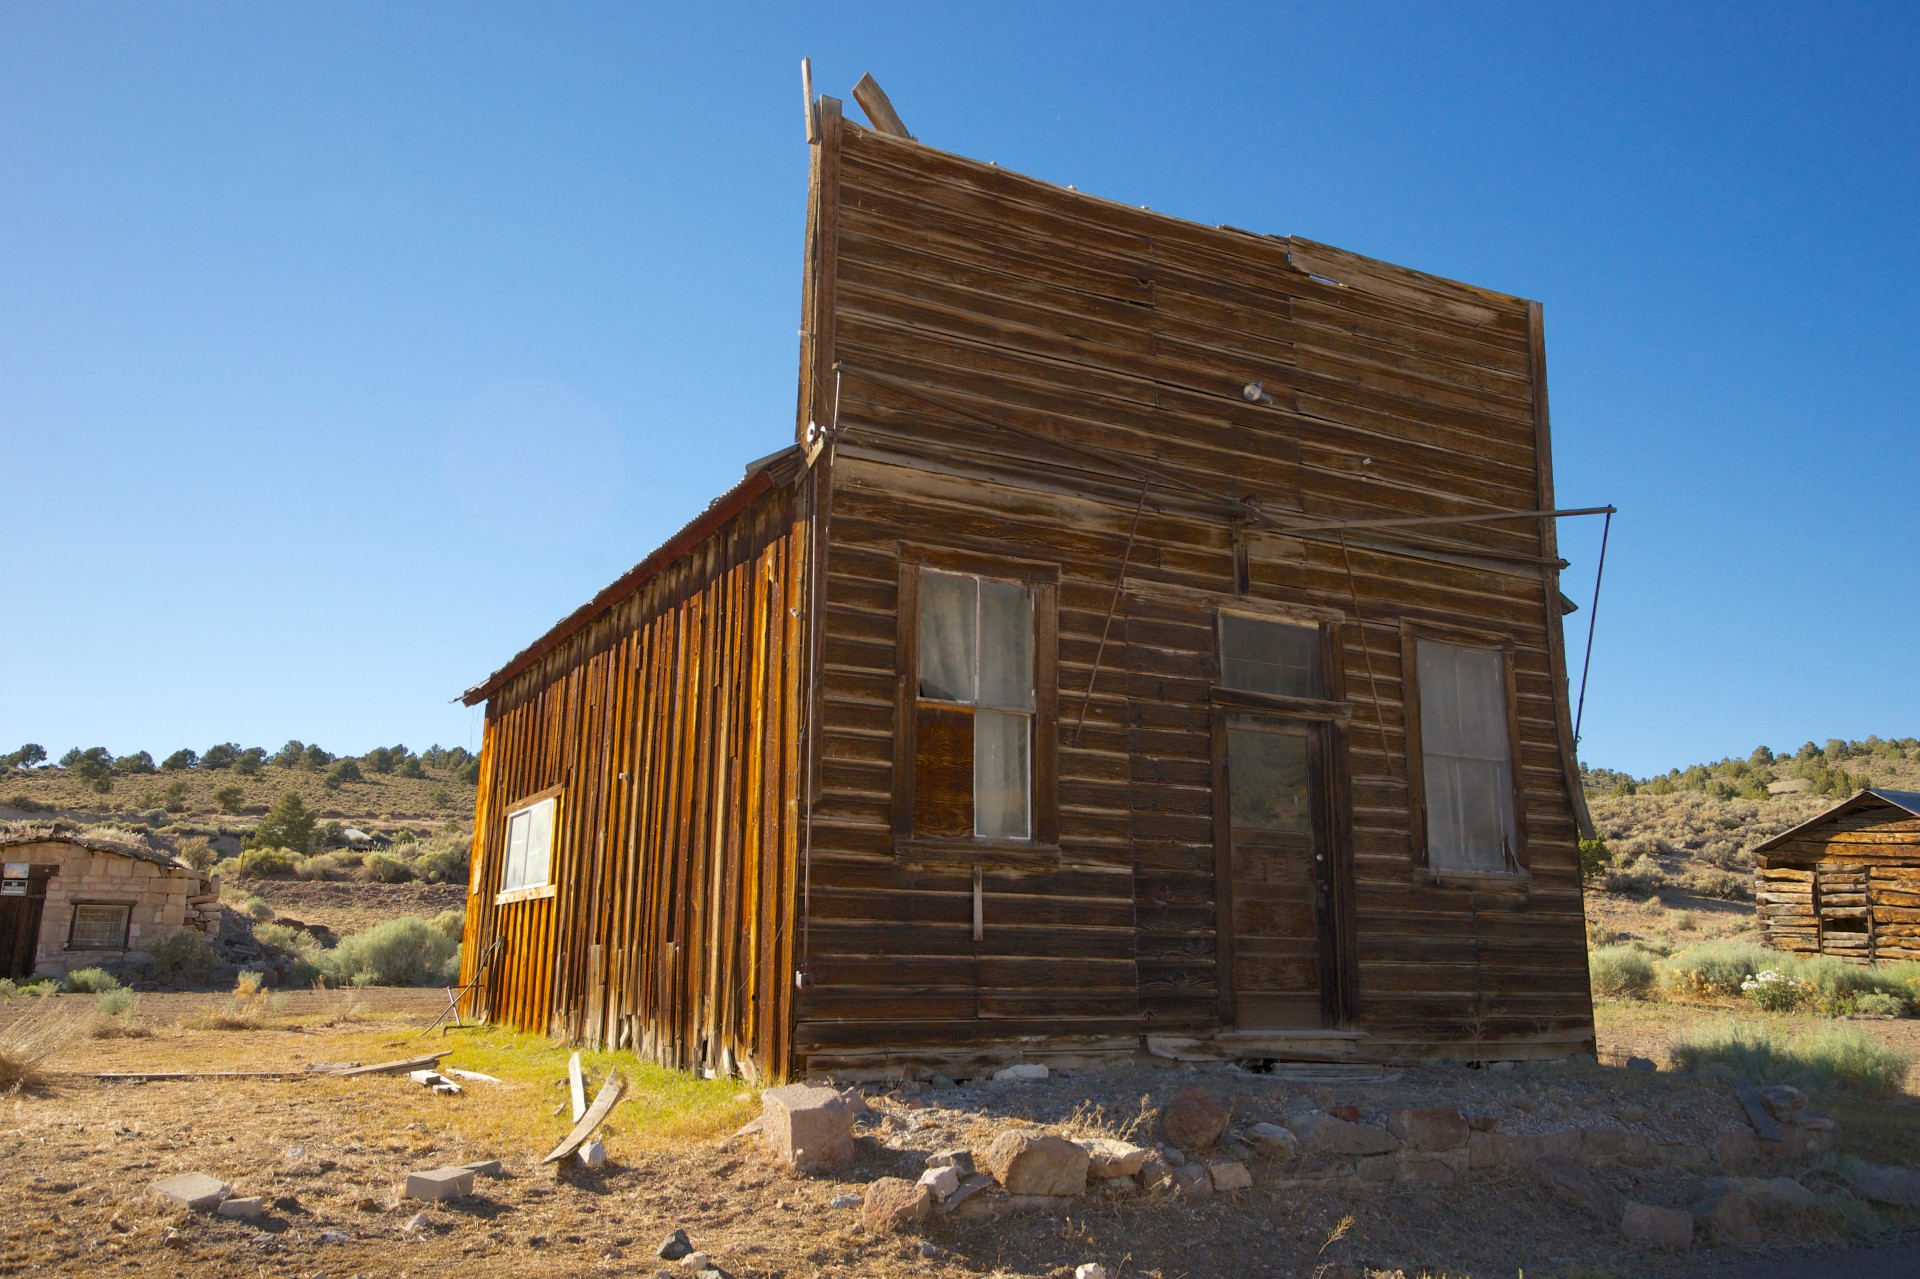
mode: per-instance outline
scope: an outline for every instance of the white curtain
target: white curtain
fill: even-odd
[[[1417,676],[1427,820],[1428,859],[1433,868],[1495,873],[1518,869],[1511,852],[1516,837],[1512,797],[1512,770],[1502,652],[1419,639],[1417,643]]]

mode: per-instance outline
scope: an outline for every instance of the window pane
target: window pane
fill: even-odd
[[[974,578],[925,569],[919,581],[919,696],[971,703],[976,699],[976,638],[978,583]]]
[[[1024,584],[983,579],[979,581],[980,601],[980,685],[978,699],[980,705],[1028,710],[1034,706],[1033,654],[1034,632],[1032,595]]]
[[[531,822],[529,813],[523,812],[510,817],[508,830],[506,860],[502,883],[502,890],[509,890],[521,887],[525,882],[526,858],[528,839]]]
[[[550,798],[535,806],[528,814],[530,819],[524,879],[525,886],[536,886],[549,882],[549,872],[555,802]]]
[[[125,945],[130,908],[125,905],[80,905],[75,907],[72,931],[72,947],[76,949],[122,949]]]
[[[1030,836],[1029,799],[1031,793],[1029,744],[1031,716],[982,709],[974,716],[974,835],[983,838],[1023,839]]]
[[[1511,854],[1515,838],[1511,766],[1503,660],[1500,651],[1420,640],[1416,647],[1429,860],[1435,868],[1499,873],[1515,869]]]
[[[1275,622],[1224,612],[1220,615],[1221,677],[1225,687],[1273,695],[1315,698],[1324,697],[1321,630],[1314,626]]]
[[[1304,733],[1272,732],[1230,727],[1228,731],[1230,807],[1232,826],[1243,829],[1259,829],[1310,834],[1312,830],[1311,771],[1307,739]]]

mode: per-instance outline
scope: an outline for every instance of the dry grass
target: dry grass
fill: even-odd
[[[69,1016],[57,1005],[49,1004],[31,1014],[16,1019],[0,1031],[0,1093],[42,1089],[49,1081],[48,1062],[80,1034],[84,1024]]]

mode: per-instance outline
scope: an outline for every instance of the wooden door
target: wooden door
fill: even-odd
[[[1312,1029],[1330,1026],[1336,1014],[1332,916],[1333,887],[1327,827],[1325,727],[1270,714],[1222,713],[1216,721],[1216,762],[1221,794],[1216,795],[1218,878],[1221,905],[1220,938],[1226,1020],[1240,1031]]]
[[[21,980],[31,976],[35,963],[44,898],[38,891],[30,895],[0,895],[0,977]],[[38,890],[42,885],[36,882],[31,887]]]

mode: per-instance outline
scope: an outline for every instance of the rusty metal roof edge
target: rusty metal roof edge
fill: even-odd
[[[565,617],[484,680],[454,699],[468,706],[476,705],[655,577],[710,534],[726,524],[758,496],[772,488],[792,484],[806,468],[813,455],[798,442],[749,463],[741,480],[722,494],[634,566]]]

